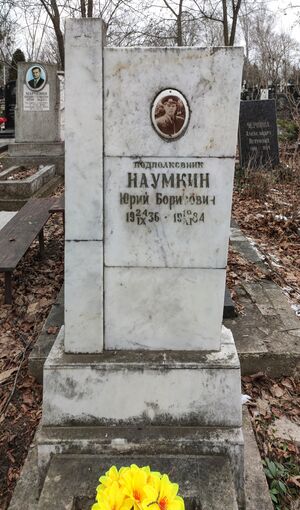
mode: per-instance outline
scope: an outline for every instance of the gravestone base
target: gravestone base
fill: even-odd
[[[76,455],[78,465],[82,465],[86,457],[97,458],[98,474],[101,475],[100,467],[107,455],[112,458],[105,466],[105,470],[114,464],[120,466],[135,463],[139,465],[150,465],[152,469],[157,469],[163,472],[173,473],[171,469],[164,471],[163,459],[167,457],[172,458],[172,465],[174,469],[182,464],[190,461],[197,462],[200,467],[205,458],[210,458],[211,468],[221,458],[225,462],[235,495],[240,510],[244,509],[244,482],[243,478],[244,460],[244,450],[243,437],[241,428],[195,427],[178,427],[166,426],[162,427],[132,426],[125,427],[43,427],[38,437],[38,458],[40,479],[45,480],[51,466],[51,459],[61,456],[71,459]],[[89,471],[93,464],[93,459],[86,467],[81,483],[86,483],[89,478]],[[207,471],[207,479],[215,480],[215,471]],[[222,507],[217,506],[205,507],[211,509],[227,508],[231,510],[236,507],[226,506]],[[78,496],[88,495],[79,491]],[[178,481],[173,475],[174,481]],[[97,484],[92,486],[94,490]],[[220,500],[216,498],[216,503]]]
[[[64,143],[60,141],[55,142],[40,142],[36,143],[32,142],[27,142],[10,144],[8,153],[10,157],[16,157],[25,156],[23,157],[32,156],[59,156],[64,154]]]
[[[51,455],[55,453],[105,454],[121,455],[125,454],[160,455],[224,455],[229,459],[240,507],[243,501],[243,446],[240,386],[240,366],[231,332],[223,327],[220,351],[106,351],[100,354],[65,354],[63,347],[64,333],[62,328],[44,366],[43,426],[39,439],[39,462],[41,473],[45,474]]]
[[[15,133],[14,129],[6,129],[4,130],[0,130],[0,139],[13,139],[15,135]]]
[[[235,489],[228,459],[223,456],[171,455],[118,455],[73,454],[69,455],[54,455],[50,464],[36,510],[52,510],[60,508],[67,508],[71,510],[89,510],[95,500],[95,492],[100,474],[104,473],[112,465],[119,467],[135,463],[140,466],[149,465],[153,469],[169,474],[170,478],[179,484],[180,494],[184,497],[186,510],[218,510],[223,509],[238,510]]]
[[[44,367],[43,425],[69,425],[70,423],[78,425],[130,425],[135,424],[198,426],[217,426],[240,427],[242,420],[240,388],[240,364],[231,331],[223,327],[221,337],[221,351],[107,351],[97,354],[70,354],[64,352],[64,328],[62,328],[51,350]]]
[[[56,174],[63,176],[64,174],[64,142],[35,143],[31,143],[11,143],[8,148],[8,153],[4,161],[6,167],[14,165],[25,165],[29,164],[36,165],[43,165],[54,164],[56,168]]]

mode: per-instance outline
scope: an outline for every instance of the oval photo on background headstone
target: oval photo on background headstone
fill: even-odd
[[[190,113],[188,102],[181,92],[175,89],[165,89],[157,95],[152,105],[151,116],[152,123],[157,133],[163,138],[169,140],[174,140],[182,136],[186,129],[189,121]]]
[[[46,84],[47,81],[46,76],[46,72],[43,66],[39,64],[34,64],[29,67],[26,73],[26,77],[25,79],[27,87],[32,91],[39,91],[43,89]]]

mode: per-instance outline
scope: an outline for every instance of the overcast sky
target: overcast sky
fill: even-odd
[[[300,0],[267,0],[268,4],[272,10],[277,13],[277,27],[279,31],[284,31],[290,34],[294,38],[300,42]]]

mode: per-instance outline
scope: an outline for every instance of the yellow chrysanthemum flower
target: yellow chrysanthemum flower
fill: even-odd
[[[146,496],[145,489],[148,485],[148,478],[150,474],[150,468],[146,467],[144,468],[140,468],[133,463],[128,470],[124,471],[120,477],[119,482],[125,494],[130,501],[132,506],[133,510],[142,510],[142,503]]]
[[[152,485],[155,487],[159,486],[161,477],[162,477],[161,473],[157,471],[158,472],[153,471],[152,473],[151,470],[148,476],[147,483],[147,484]]]
[[[100,477],[99,480],[100,484],[104,486],[104,487],[108,487],[114,482],[118,482],[121,474],[124,470],[129,469],[125,467],[121,468],[119,472],[116,466],[112,466],[105,474],[105,475]]]
[[[107,487],[103,487],[102,490],[99,490],[96,497],[97,501],[92,507],[92,510],[130,510],[131,506],[131,503],[120,488],[118,482],[114,481]]]
[[[91,510],[184,510],[184,501],[178,494],[178,484],[172,483],[169,479],[167,475],[162,475],[158,472],[151,472],[150,467],[146,466],[141,468],[134,464],[129,467],[122,467],[119,471],[114,465],[99,479],[100,483],[97,489],[96,501]]]
[[[178,491],[178,484],[170,482],[168,475],[163,475],[159,480],[159,484],[156,479],[156,485],[148,485],[145,489],[146,496],[143,502],[143,510],[185,510],[183,499],[177,495]]]
[[[105,475],[100,477],[99,479],[100,483],[97,487],[96,489],[97,493],[104,490],[114,483],[115,482],[119,483],[120,476],[122,476],[122,473],[129,469],[128,467],[123,467],[119,470],[115,467],[117,466],[112,466],[105,474]]]

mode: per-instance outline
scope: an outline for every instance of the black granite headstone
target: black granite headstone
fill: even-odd
[[[5,85],[5,116],[7,120],[5,128],[8,129],[14,129],[15,125],[15,117],[16,95],[16,80],[12,80]]]
[[[242,168],[264,168],[273,167],[279,164],[278,139],[277,134],[276,111],[275,100],[259,100],[255,101],[251,100],[249,101],[241,101],[240,107],[239,130],[239,138],[240,160]]]

